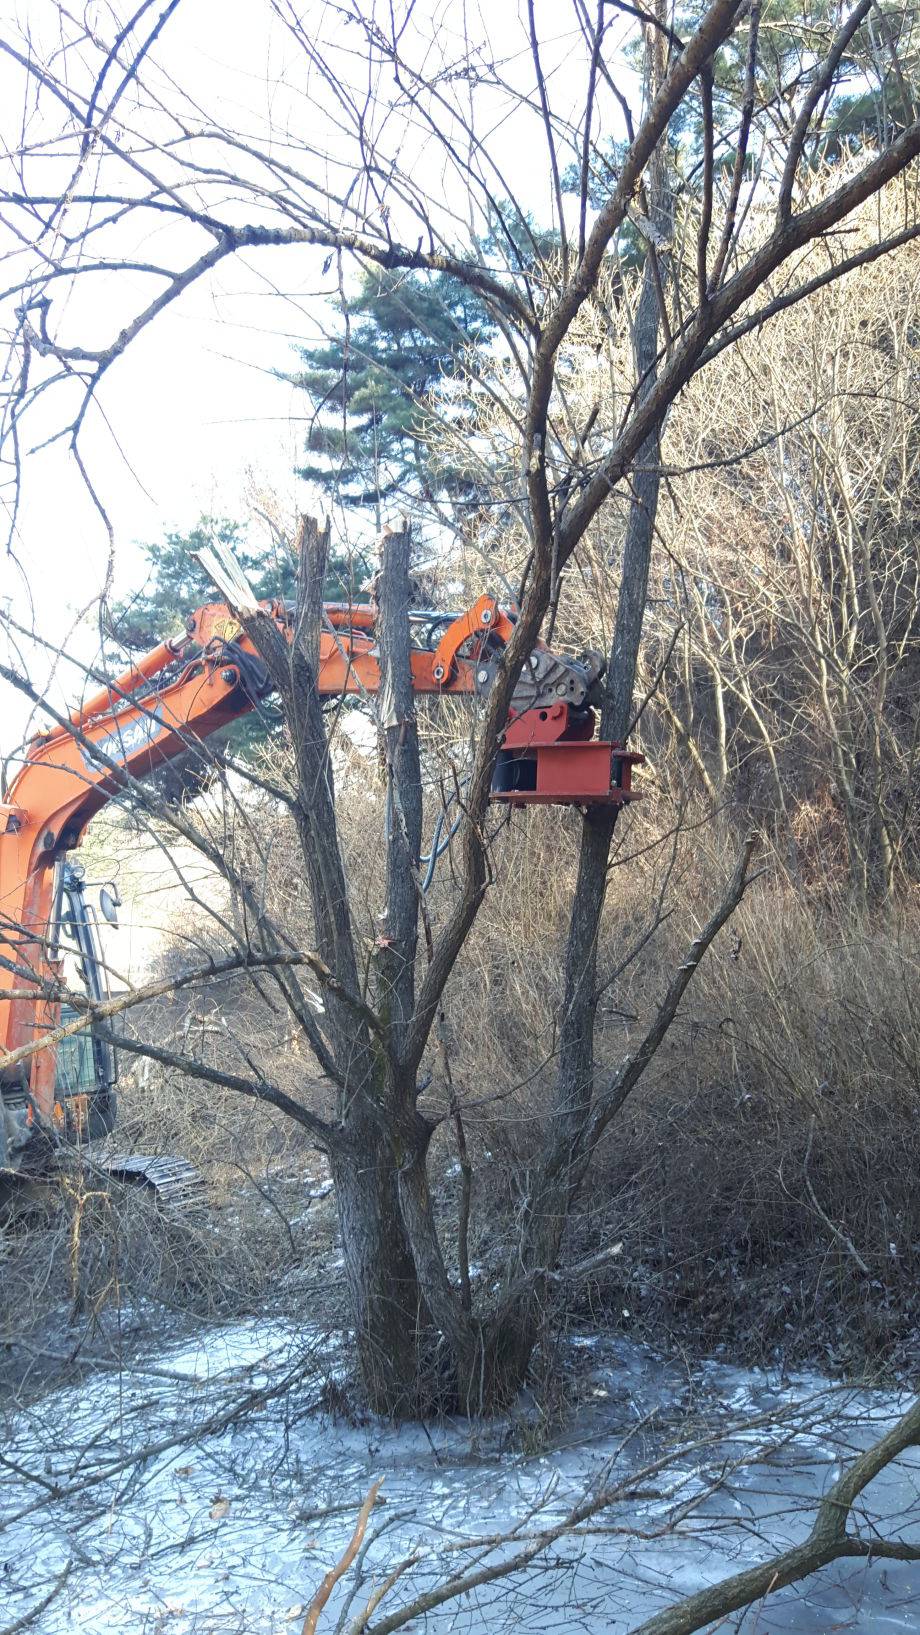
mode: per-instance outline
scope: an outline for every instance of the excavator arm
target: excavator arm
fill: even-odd
[[[59,976],[54,910],[62,860],[80,841],[91,818],[117,793],[252,710],[270,689],[264,665],[229,606],[212,603],[189,615],[184,634],[160,644],[119,678],[74,709],[68,723],[33,739],[0,810],[0,1097],[22,1100],[25,1120],[49,1126],[64,1119],[56,1094],[56,1053],[39,1050],[19,1069],[4,1077],[4,1056],[57,1026],[59,1006],[46,991]],[[612,804],[631,799],[630,768],[639,757],[595,739],[591,695],[603,667],[594,654],[578,661],[555,656],[540,644],[531,655],[514,695],[493,791],[494,798],[519,806],[531,803]],[[493,683],[501,651],[514,629],[514,618],[485,595],[458,616],[432,611],[410,613],[410,659],[414,690],[421,695],[485,695]],[[328,603],[323,608],[318,685],[323,697],[376,694],[380,685],[375,606]],[[261,604],[289,640],[293,629],[293,612],[283,601]],[[3,1108],[0,1104],[0,1167],[5,1166]]]

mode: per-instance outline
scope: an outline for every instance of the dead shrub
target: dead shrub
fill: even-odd
[[[872,913],[832,893],[807,896],[767,847],[767,870],[703,965],[670,1037],[603,1143],[570,1232],[569,1253],[576,1259],[595,1243],[622,1238],[626,1249],[614,1272],[578,1292],[571,1314],[761,1360],[819,1355],[840,1367],[888,1366],[904,1355],[918,1321],[916,1283],[920,1202],[909,1151],[918,1116],[920,918],[912,902]],[[537,1149],[554,1077],[561,970],[578,816],[566,811],[529,811],[497,823],[491,855],[495,879],[445,1002],[443,1023],[429,1053],[425,1110],[439,1119],[434,1151],[438,1206],[448,1223],[458,1210],[461,1187],[445,1067],[459,1100],[474,1170],[470,1251],[475,1275],[488,1276],[517,1232],[518,1181]],[[121,1225],[118,1253],[103,1247],[85,1272],[90,1303],[118,1267],[119,1298],[155,1288],[161,1302],[222,1311],[266,1301],[307,1262],[334,1257],[334,1201],[311,1196],[325,1189],[326,1166],[294,1124],[264,1107],[135,1061],[122,1085],[118,1148],[185,1156],[203,1171],[212,1221],[181,1275],[168,1256],[155,1277],[129,1250],[130,1229]],[[730,821],[713,822],[703,802],[676,806],[661,792],[618,829],[599,958],[598,1061],[609,1072],[649,1018],[670,972],[718,896],[740,841]],[[270,991],[239,976],[136,1017],[137,1032],[218,1065],[234,1066],[242,1048],[286,1092],[328,1113],[330,1092]],[[366,757],[354,761],[356,799],[342,801],[342,838],[356,884],[351,909],[366,944],[376,935],[386,810]],[[306,946],[313,934],[294,861],[296,840],[284,815],[265,811],[252,828],[271,835],[270,867],[263,872],[265,901]],[[426,898],[426,913],[437,921],[451,876],[447,850]],[[105,1216],[97,1223],[105,1244],[112,1235]],[[188,958],[184,941],[167,958]],[[461,717],[448,728],[459,745]]]

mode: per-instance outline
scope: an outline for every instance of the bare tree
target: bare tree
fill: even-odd
[[[170,820],[235,888],[241,907],[231,934],[244,958],[255,951],[336,1093],[333,1114],[295,1113],[329,1157],[335,1179],[349,1291],[365,1381],[375,1407],[411,1413],[445,1391],[470,1412],[505,1401],[523,1377],[557,1277],[565,1225],[594,1153],[664,1038],[689,983],[750,881],[751,844],[669,982],[645,1033],[612,1072],[594,1062],[598,935],[616,812],[584,816],[559,1009],[558,1090],[542,1131],[539,1160],[522,1179],[519,1230],[499,1291],[482,1309],[471,1304],[468,1280],[451,1275],[429,1192],[428,1153],[437,1121],[422,1101],[446,989],[490,884],[489,797],[510,701],[546,618],[565,596],[565,571],[611,498],[624,494],[630,507],[601,726],[619,740],[630,730],[659,486],[659,441],[671,405],[706,366],[783,310],[920,234],[908,187],[899,223],[851,250],[845,224],[920,153],[920,123],[908,122],[840,168],[819,169],[856,47],[873,22],[873,0],[832,10],[812,58],[760,89],[759,7],[744,0],[712,0],[678,36],[665,10],[572,6],[579,44],[566,63],[566,86],[581,75],[577,114],[546,72],[547,39],[530,4],[522,37],[528,73],[502,69],[504,43],[479,22],[458,47],[434,36],[428,12],[356,0],[334,12],[279,0],[268,9],[285,34],[299,88],[318,112],[304,137],[295,128],[254,137],[204,113],[169,52],[169,8],[151,23],[147,5],[103,42],[61,7],[54,47],[0,41],[23,80],[24,133],[2,203],[16,239],[7,280],[11,361],[2,439],[15,495],[29,425],[57,404],[54,435],[67,440],[105,519],[103,482],[84,462],[82,434],[111,370],[129,368],[133,345],[186,292],[234,257],[279,258],[312,248],[318,261],[452,274],[493,313],[516,394],[514,484],[496,496],[525,540],[517,621],[482,708],[454,851],[455,887],[434,924],[422,911],[419,885],[423,819],[417,723],[408,682],[409,529],[401,527],[384,539],[380,585],[383,731],[390,821],[380,934],[360,953],[337,821],[329,737],[316,686],[323,532],[304,527],[292,645],[241,586],[224,586],[278,693],[293,748],[291,785],[269,787],[296,827],[315,944],[308,961],[324,996],[318,1015],[291,965],[277,959],[290,941],[223,843],[186,814]],[[627,342],[630,381],[600,450],[571,413],[560,359],[583,314],[615,326],[630,275],[618,257],[627,230],[641,242],[641,288]],[[488,136],[495,106],[509,110],[529,145],[539,138],[556,238],[543,250],[508,176],[502,135]],[[268,1100],[278,1096],[246,1053],[233,1074],[146,1040],[124,1045],[186,1074]],[[73,294],[98,276],[134,306],[105,337],[90,340]],[[170,265],[151,262],[140,248],[151,223],[172,223]],[[739,94],[714,84],[728,46],[747,63]],[[698,132],[678,165],[672,148],[681,122]],[[571,213],[561,187],[568,157],[579,179]],[[623,54],[632,39],[644,54],[638,80]],[[603,138],[613,128],[625,136],[614,161]],[[13,664],[3,674],[26,693],[31,684]],[[890,46],[884,74],[898,71],[900,42]],[[42,182],[50,143],[56,186]],[[820,243],[820,270],[800,252]]]
[[[787,313],[758,340],[723,356],[708,383],[701,377],[669,424],[666,459],[672,480],[659,521],[663,546],[652,620],[661,654],[681,619],[680,654],[651,704],[649,743],[658,762],[683,744],[689,755],[688,775],[715,807],[733,805],[775,823],[779,844],[800,884],[848,879],[851,898],[862,904],[888,903],[916,871],[915,798],[916,723],[911,702],[917,654],[917,574],[913,494],[917,447],[916,405],[910,379],[916,271],[915,247],[907,244],[895,255]],[[901,203],[886,192],[854,230],[871,243],[880,213]]]

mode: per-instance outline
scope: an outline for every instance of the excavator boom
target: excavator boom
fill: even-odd
[[[79,1124],[79,1097],[66,1109],[59,1099],[57,1056],[52,1048],[32,1053],[22,1064],[4,1065],[9,1055],[57,1026],[61,1009],[53,991],[61,970],[58,945],[63,863],[93,817],[113,796],[256,707],[270,689],[264,665],[231,608],[217,602],[191,613],[183,635],[162,643],[74,709],[68,721],[33,740],[0,808],[0,1170],[9,1165],[34,1128]],[[639,757],[595,739],[591,695],[603,667],[594,654],[579,660],[558,657],[540,644],[530,656],[513,698],[493,791],[494,798],[519,806],[532,803],[591,805],[619,803],[631,799],[631,766]],[[493,684],[502,649],[514,631],[514,617],[485,595],[458,616],[434,611],[410,613],[410,659],[414,690],[421,695],[485,695]],[[374,696],[381,686],[375,606],[329,603],[323,607],[317,684],[323,697]],[[261,604],[289,641],[293,635],[293,611],[284,602]],[[71,903],[79,898],[78,875],[72,868],[65,884]],[[91,950],[84,949],[84,964],[94,962]]]

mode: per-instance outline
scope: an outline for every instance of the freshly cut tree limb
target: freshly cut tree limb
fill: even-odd
[[[359,1551],[371,1513],[383,1482],[381,1477],[371,1487],[360,1509],[352,1537],[338,1563],[328,1571],[317,1590],[310,1604],[302,1626],[302,1635],[315,1635],[320,1615],[336,1584],[348,1570]]]
[[[298,566],[294,641],[302,652],[307,664],[314,675],[318,674],[320,659],[320,636],[323,623],[323,596],[331,539],[331,523],[328,519],[323,526],[312,516],[303,513],[299,518],[294,546]]]
[[[245,574],[238,563],[229,545],[216,540],[213,544],[193,554],[228,604],[241,615],[251,616],[259,612],[259,603]]]
[[[414,1008],[419,906],[418,872],[422,838],[423,806],[419,741],[410,657],[409,635],[411,531],[407,526],[386,533],[381,543],[381,568],[378,581],[378,632],[380,684],[377,706],[386,759],[389,826],[386,848],[386,873],[380,942],[375,954],[378,988],[378,1011],[387,1017],[387,1032],[394,1060],[399,1061]]]
[[[503,1297],[510,1303],[529,1291],[537,1280],[548,1283],[571,1286],[608,1268],[611,1262],[622,1255],[624,1246],[620,1241],[577,1262],[564,1266],[535,1266],[524,1276],[507,1286]]]

